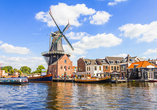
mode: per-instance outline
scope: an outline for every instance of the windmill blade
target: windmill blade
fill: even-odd
[[[70,25],[69,22],[63,30],[63,34],[64,33],[69,29]]]
[[[54,22],[59,30],[61,33],[61,31],[55,20],[52,15],[51,10],[51,8],[49,12],[49,13]]]
[[[54,45],[56,45],[56,44],[60,39],[62,37],[62,33],[55,42]]]
[[[73,50],[75,49],[73,47],[65,36],[65,35],[62,34],[64,38],[71,48]]]

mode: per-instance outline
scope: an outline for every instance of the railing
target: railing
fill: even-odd
[[[49,51],[51,52],[46,51],[41,53],[42,55],[47,54],[57,54],[55,53],[63,54],[67,54],[71,55],[71,53],[67,52],[55,51]]]

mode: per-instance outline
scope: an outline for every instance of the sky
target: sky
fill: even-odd
[[[34,72],[39,65],[44,65],[47,69],[47,65],[45,60],[41,53],[49,50],[49,37],[50,33],[58,30],[56,26],[48,13],[50,8],[54,18],[62,31],[69,21],[71,27],[66,31],[65,35],[74,48],[74,52],[71,49],[63,38],[63,45],[64,51],[72,53],[70,58],[73,62],[73,66],[77,66],[77,60],[80,58],[87,58],[91,59],[104,58],[107,56],[116,56],[125,57],[129,54],[131,56],[137,56],[144,59],[157,59],[157,16],[156,12],[157,8],[157,0],[11,0],[0,0],[0,66],[11,66],[18,69],[23,66],[29,66]]]

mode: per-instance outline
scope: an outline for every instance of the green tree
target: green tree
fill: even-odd
[[[7,72],[9,71],[10,73],[11,69],[13,69],[12,66],[5,66],[1,69],[8,71]]]
[[[26,66],[22,66],[20,69],[23,73],[30,74],[31,72],[31,68],[30,68]]]
[[[13,76],[14,71],[12,68],[10,71],[10,72]]]
[[[13,69],[15,73],[16,72],[19,71],[15,68]]]
[[[41,73],[41,70],[46,68],[42,65],[39,65],[38,68],[37,67],[35,73]]]

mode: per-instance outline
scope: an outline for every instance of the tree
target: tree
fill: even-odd
[[[6,68],[2,68],[2,70],[5,70],[5,73],[8,73],[8,69]]]
[[[37,67],[35,73],[41,73],[41,70],[46,68],[42,65],[39,65],[38,68]]]
[[[15,68],[13,69],[15,73],[16,72],[19,71]]]
[[[5,67],[1,68],[7,72],[9,71],[10,73],[11,69],[13,69],[12,66],[3,66]]]
[[[10,72],[13,76],[14,71],[12,68],[10,71]]]
[[[30,74],[31,72],[31,68],[30,68],[26,66],[23,66],[19,69],[24,73]]]

